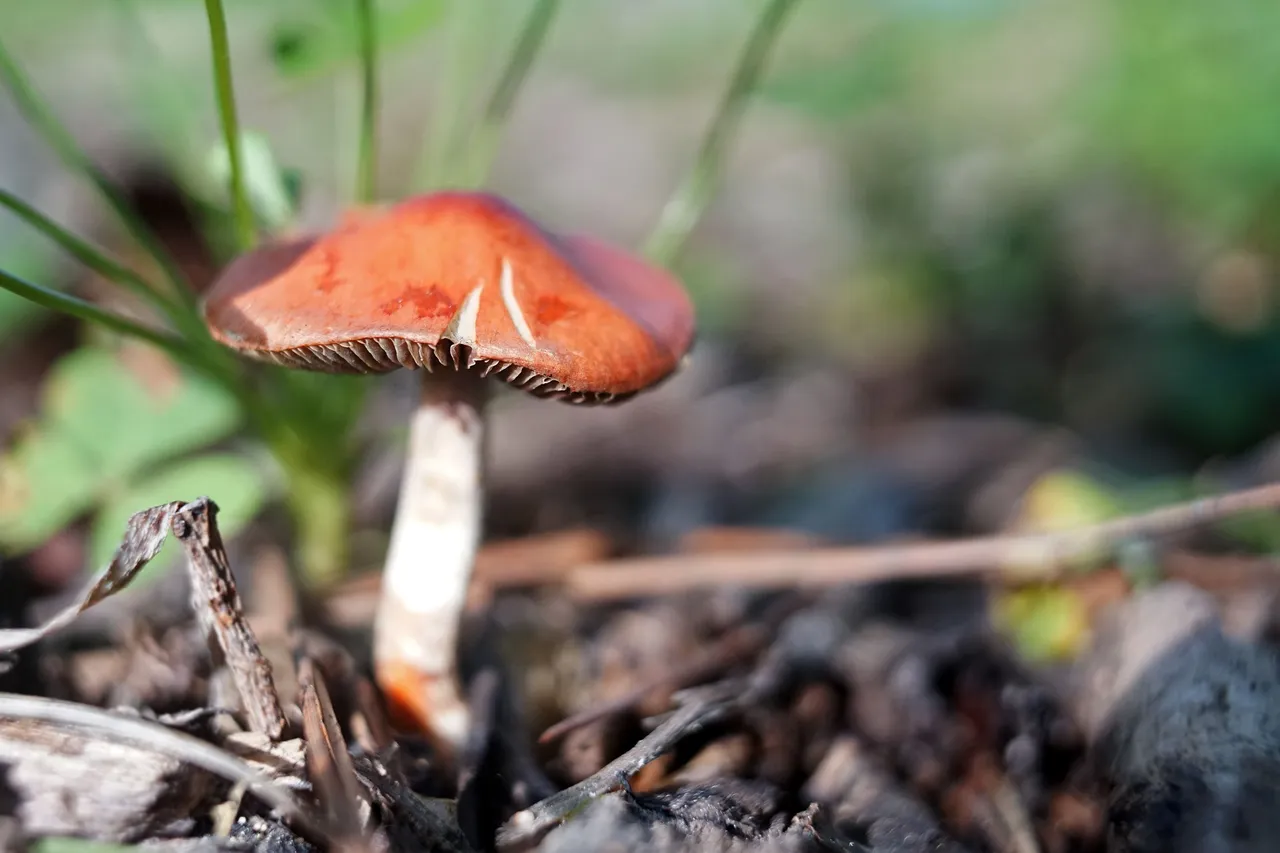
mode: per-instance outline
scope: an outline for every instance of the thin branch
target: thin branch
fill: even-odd
[[[502,134],[523,84],[545,40],[559,7],[559,0],[538,0],[537,4],[527,17],[505,67],[487,103],[481,118],[472,149],[472,180],[477,183],[482,183],[492,163]]]
[[[103,172],[92,163],[70,134],[43,103],[8,51],[0,43],[0,81],[8,91],[17,107],[27,121],[56,153],[69,170],[87,179],[115,213],[132,237],[160,266],[178,297],[194,305],[194,296],[178,266],[159,241]]]
[[[616,599],[719,585],[758,587],[824,586],[912,578],[1013,573],[1015,577],[1042,577],[1083,558],[1111,552],[1125,541],[1171,534],[1212,523],[1236,514],[1280,509],[1280,484],[1269,485],[1187,502],[1076,529],[1039,534],[985,536],[959,540],[896,546],[833,548],[778,552],[691,555],[623,560],[582,566],[568,577],[568,587],[578,598],[595,600]]]
[[[633,774],[670,750],[685,736],[697,732],[735,712],[742,700],[740,684],[723,683],[688,691],[685,704],[674,711],[659,725],[629,750],[589,777],[515,814],[497,831],[496,848],[503,853],[531,850],[553,829],[594,800],[624,787]]]
[[[538,738],[539,745],[549,743],[571,732],[605,718],[631,710],[660,689],[674,690],[710,678],[720,671],[756,655],[766,647],[772,634],[760,625],[748,624],[733,629],[688,660],[646,678],[620,695],[580,711],[547,728]]]
[[[377,149],[378,103],[377,53],[378,48],[374,4],[376,0],[357,0],[357,24],[359,32],[362,88],[362,102],[355,200],[363,204],[373,203],[377,195],[378,153]]]
[[[172,319],[174,312],[182,310],[138,274],[112,259],[95,247],[66,230],[31,206],[6,190],[0,188],[0,206],[5,207],[89,268],[103,277],[125,288]]]
[[[228,151],[230,192],[238,241],[241,249],[249,249],[256,241],[256,228],[244,182],[242,155],[225,15],[221,0],[205,0],[211,44],[215,88],[224,141]]]
[[[666,265],[674,260],[710,202],[721,173],[726,150],[737,129],[748,100],[763,70],[770,51],[781,31],[787,15],[797,4],[798,0],[770,0],[760,17],[742,53],[737,67],[701,145],[693,166],[674,195],[665,206],[656,225],[645,246],[645,254],[656,263]]]
[[[0,269],[0,287],[37,304],[148,342],[164,350],[185,363],[196,363],[198,367],[203,365],[182,339],[159,330],[148,327],[76,297],[29,282]]]

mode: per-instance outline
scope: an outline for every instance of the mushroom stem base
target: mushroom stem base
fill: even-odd
[[[404,723],[419,728],[446,747],[458,747],[467,733],[468,718],[455,667],[458,631],[480,534],[482,503],[483,415],[486,393],[481,376],[463,371],[426,374],[422,376],[421,399],[411,419],[405,469],[388,552],[374,634],[374,655],[378,681]]]

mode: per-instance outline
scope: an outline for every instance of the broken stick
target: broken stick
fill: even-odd
[[[270,664],[262,653],[245,616],[216,521],[217,505],[208,498],[200,498],[177,508],[170,522],[171,530],[186,551],[192,588],[191,593],[193,609],[203,627],[217,640],[247,716],[251,730],[264,734],[273,740],[279,739],[287,725],[275,687]]]

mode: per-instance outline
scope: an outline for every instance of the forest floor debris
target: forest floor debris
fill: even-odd
[[[39,628],[0,630],[0,651],[62,661],[61,673],[108,667],[115,676],[58,680],[59,698],[0,693],[0,752],[7,812],[0,829],[15,850],[28,838],[63,834],[123,843],[166,840],[169,849],[519,851],[615,850],[868,851],[875,853],[1142,853],[1177,849],[1274,850],[1280,754],[1280,667],[1267,644],[1269,610],[1237,632],[1226,621],[1234,595],[1277,585],[1259,561],[1230,557],[1235,572],[1219,576],[1212,567],[1225,560],[1181,546],[1166,556],[1170,575],[1218,579],[1201,590],[1180,579],[1137,591],[1123,574],[1098,573],[1097,609],[1106,611],[1089,651],[1072,666],[1030,664],[991,626],[989,585],[980,578],[907,578],[813,589],[766,590],[727,584],[611,605],[575,602],[565,565],[609,550],[606,541],[582,535],[531,542],[528,564],[496,567],[471,605],[485,654],[469,676],[474,735],[454,765],[437,761],[426,741],[390,729],[367,673],[367,652],[330,636],[326,608],[295,607],[286,577],[264,565],[259,578],[282,599],[283,618],[257,608],[247,618],[216,523],[215,503],[169,503],[135,515],[110,567],[74,602]],[[172,533],[183,544],[193,611],[184,623],[136,626],[133,652],[59,644],[59,628],[123,589]],[[740,538],[709,531],[688,559],[742,557]],[[187,673],[167,684],[153,675],[132,677],[132,690],[106,689],[102,684],[159,665]],[[816,554],[812,540],[788,543],[796,560]],[[491,552],[519,564],[519,542]],[[125,700],[110,711],[92,703]],[[504,660],[513,641],[523,653]]]

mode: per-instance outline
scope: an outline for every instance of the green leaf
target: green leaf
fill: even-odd
[[[1024,494],[1011,531],[1018,533],[1041,533],[1068,530],[1105,521],[1121,514],[1123,510],[1120,498],[1110,486],[1082,472],[1069,469],[1056,469],[1042,474]],[[1069,565],[1075,571],[1086,572],[1095,570],[1112,557],[1111,548],[1099,545],[1073,558]],[[1037,562],[1025,563],[1020,556],[1006,560],[1003,569],[1013,576],[1029,573],[1033,576],[1038,575],[1044,567]]]
[[[234,432],[241,415],[231,395],[205,378],[179,369],[150,349],[134,349],[137,359],[146,359],[146,379],[138,367],[126,364],[120,356],[101,348],[85,347],[63,357],[52,370],[43,390],[41,413],[0,460],[0,543],[21,550],[33,547],[96,504],[103,497],[126,488],[131,479],[155,463],[210,444]]]
[[[1090,626],[1087,609],[1079,594],[1072,589],[1055,586],[1038,586],[1005,591],[996,600],[994,617],[999,629],[1007,635],[1026,659],[1037,662],[1068,659],[1077,654],[1087,640]]]
[[[78,445],[54,430],[43,430],[36,424],[28,427],[11,452],[0,458],[0,543],[19,551],[30,550],[90,509],[97,499],[97,490],[101,484],[93,459]]]
[[[226,391],[203,377],[173,367],[171,362],[157,359],[145,367],[152,375],[144,379],[140,371],[104,349],[86,348],[69,354],[59,362],[44,388],[44,421],[79,443],[98,464],[103,477],[120,477],[141,471],[146,465],[207,445],[234,432],[241,418],[235,401]]]
[[[329,14],[311,14],[306,21],[281,25],[273,35],[270,49],[277,71],[288,77],[304,77],[329,71],[336,65],[356,61],[359,50],[355,4],[347,0],[323,4]],[[376,40],[380,55],[385,57],[388,51],[413,42],[434,27],[441,20],[450,0],[379,0],[375,15]]]
[[[267,473],[257,461],[237,453],[211,453],[178,461],[107,500],[95,519],[89,542],[89,565],[96,567],[105,565],[118,545],[129,517],[138,510],[175,500],[188,501],[207,494],[218,506],[218,526],[224,538],[230,538],[244,528],[261,510],[268,497]],[[158,570],[169,564],[178,552],[178,546],[172,540],[166,543],[152,564]]]
[[[1069,469],[1059,469],[1047,472],[1035,481],[1024,497],[1017,525],[1019,530],[1027,532],[1058,531],[1102,522],[1113,518],[1123,512],[1119,500],[1110,488],[1098,480],[1082,472]]]
[[[270,229],[278,229],[288,224],[296,214],[295,199],[284,171],[276,160],[266,137],[252,131],[242,130],[239,137],[240,157],[249,204],[257,219]],[[207,190],[209,197],[225,199],[231,168],[229,151],[225,141],[219,140],[206,157],[204,170],[211,187]]]

